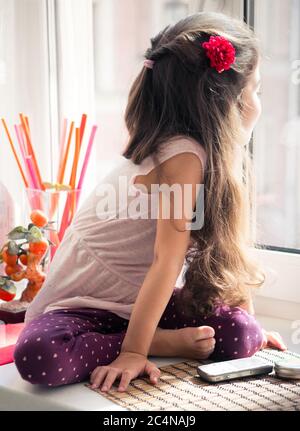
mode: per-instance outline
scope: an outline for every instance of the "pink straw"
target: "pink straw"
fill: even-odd
[[[82,168],[78,184],[77,189],[81,189],[83,184],[84,179],[88,164],[92,148],[95,136],[95,134],[97,130],[97,126],[95,124],[92,128],[92,129],[88,144]]]
[[[95,124],[92,128],[91,134],[89,140],[86,152],[81,171],[80,177],[78,182],[76,199],[77,201],[76,205],[77,207],[78,203],[80,196],[82,187],[90,156],[93,145],[94,140],[97,129],[97,127]],[[68,208],[65,208],[66,212],[67,213],[63,215],[66,217],[68,216],[67,224],[70,224],[72,220],[71,219],[71,215],[70,206],[68,202]],[[62,229],[65,229],[64,225]]]
[[[36,177],[35,177],[33,165],[32,160],[31,161],[32,156],[26,155],[26,148],[22,134],[22,126],[15,125],[14,127],[21,152],[28,177],[28,181],[30,189],[36,189],[37,187]],[[40,209],[40,204],[39,197],[37,196],[29,196],[28,194],[28,196],[30,203],[31,209]]]
[[[28,178],[28,182],[30,189],[34,189],[35,188],[31,174],[30,167],[28,164],[28,160],[26,159],[24,141],[21,136],[21,132],[20,127],[16,125],[14,126],[18,142],[22,156]],[[36,198],[28,195],[29,200],[31,209],[37,208],[38,202]]]
[[[33,196],[31,197],[30,195],[30,200],[31,208],[32,210],[36,209],[43,210],[42,202],[41,201],[39,191],[37,196],[36,194],[36,190],[39,189],[38,180],[37,176],[36,175],[31,155],[29,156],[25,156],[26,166],[28,170]]]
[[[24,139],[24,133],[22,124],[19,124],[18,128],[20,137],[24,150],[25,155],[28,156],[29,154],[28,149],[26,143],[26,141]]]
[[[65,192],[68,193],[66,199],[64,210],[61,220],[61,225],[59,230],[58,235],[60,241],[62,240],[66,229],[67,228],[69,223],[69,218],[71,205],[72,199],[71,201],[72,196],[69,194],[71,193]]]
[[[29,156],[25,156],[25,159],[27,163],[28,169],[30,173],[30,176],[32,180],[33,188],[35,189],[39,189],[39,184],[38,180],[34,167],[32,160],[32,156],[31,155]]]
[[[14,126],[17,138],[19,145],[23,158],[24,162],[25,161],[25,157],[27,154],[27,150],[25,146],[24,141],[22,134],[22,130],[21,126],[15,125]]]
[[[20,149],[25,167],[28,177],[28,181],[31,188],[33,187],[31,176],[28,167],[26,159],[25,151],[24,142],[21,138],[19,127],[16,125],[14,125],[14,128],[16,133],[17,139]]]

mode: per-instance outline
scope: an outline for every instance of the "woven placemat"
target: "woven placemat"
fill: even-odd
[[[117,391],[118,384],[114,384],[108,392],[103,392],[98,388],[92,389],[89,383],[84,385],[128,410],[174,410],[187,411],[191,410],[210,411],[221,410],[225,411],[240,410],[252,411],[257,410],[265,411],[284,410],[300,410],[300,380],[282,379],[275,377],[274,371],[268,375],[244,378],[234,380],[226,382],[211,384],[200,379],[197,374],[197,367],[202,361],[187,360],[178,363],[160,367],[161,373],[159,382],[155,386],[151,384],[148,377],[140,377],[131,381],[126,392]],[[271,349],[264,349],[254,355],[268,361],[272,364],[279,360],[296,358],[300,359],[300,355],[289,351],[283,352]]]

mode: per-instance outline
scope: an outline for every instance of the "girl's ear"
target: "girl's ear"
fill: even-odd
[[[240,111],[241,113],[243,109],[243,101],[242,103],[243,93],[244,89],[242,89],[240,93],[237,97],[237,105]]]
[[[242,97],[244,90],[243,88],[237,97],[237,100],[242,100]]]

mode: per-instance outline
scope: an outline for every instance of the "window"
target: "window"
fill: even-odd
[[[256,201],[257,217],[257,243],[267,248],[257,252],[260,261],[267,273],[267,278],[263,289],[256,301],[256,312],[263,314],[268,314],[288,319],[299,319],[300,296],[298,282],[300,275],[300,177],[298,166],[300,161],[300,81],[299,77],[300,63],[300,3],[296,0],[267,0],[263,1],[245,0],[245,15],[249,24],[253,26],[263,48],[263,56],[261,67],[262,115],[257,124],[253,134],[253,157],[255,166],[257,197]]]
[[[255,2],[254,27],[262,43],[264,57],[261,65],[262,87],[262,97],[263,112],[254,132],[254,156],[257,184],[257,242],[265,245],[282,249],[289,249],[294,252],[300,251],[300,140],[300,7],[300,2],[296,0],[265,0]]]

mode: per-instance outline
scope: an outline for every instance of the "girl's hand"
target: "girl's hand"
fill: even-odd
[[[125,351],[120,353],[116,359],[108,365],[104,366],[98,366],[92,373],[90,379],[93,388],[96,388],[100,386],[104,380],[101,390],[105,391],[110,389],[116,378],[121,377],[119,388],[118,391],[125,391],[127,388],[131,380],[145,373],[149,375],[152,383],[156,384],[159,376],[161,372],[154,363],[150,362],[145,355]]]
[[[267,347],[276,348],[280,350],[287,350],[287,349],[281,336],[278,332],[270,331],[270,332],[263,329],[263,333],[264,337],[263,343],[261,347],[261,349],[263,349]]]

